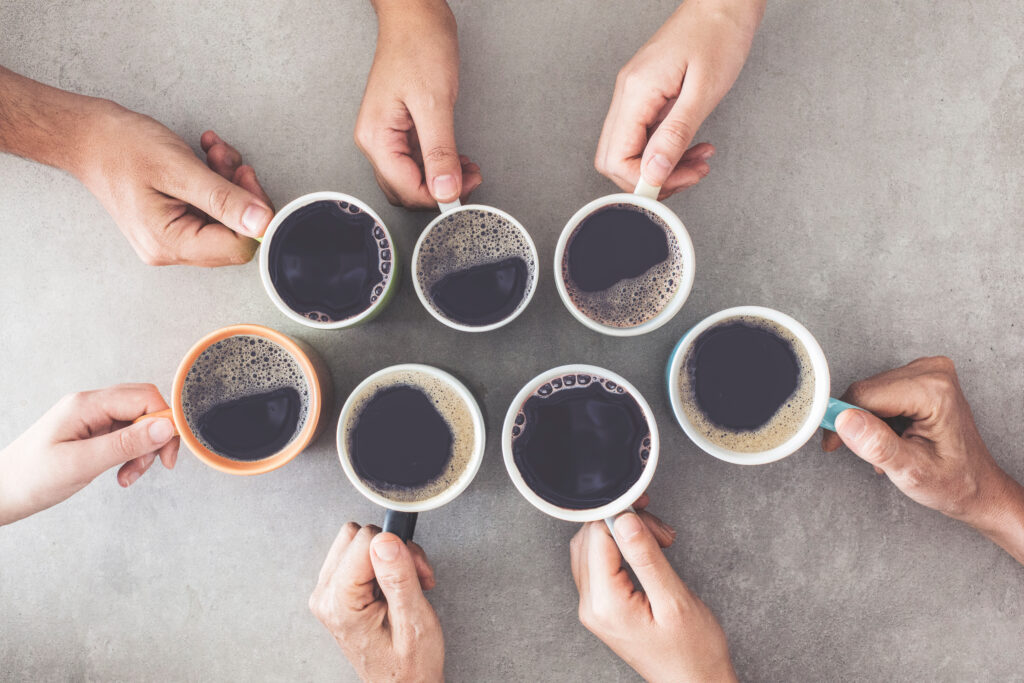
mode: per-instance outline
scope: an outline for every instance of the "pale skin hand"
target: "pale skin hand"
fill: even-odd
[[[745,62],[765,8],[766,0],[686,0],[620,71],[616,80],[612,101],[602,129],[594,162],[596,169],[626,191],[632,192],[642,175],[649,184],[662,188],[659,198],[663,199],[700,181],[710,170],[707,161],[716,151],[712,145],[703,143],[690,147],[699,128],[733,85]]]
[[[168,470],[175,466],[179,442],[170,419],[156,418],[132,424],[133,420],[145,414],[167,409],[167,405],[155,386],[148,384],[123,384],[104,389],[73,394],[64,397],[16,440],[0,452],[0,525],[13,522],[52,506],[70,497],[108,469],[120,465],[116,478],[122,487],[130,486],[150,467],[158,456]]]
[[[0,150],[64,169],[77,177],[102,202],[143,262],[154,265],[182,264],[208,266],[242,264],[251,259],[258,244],[253,238],[264,233],[273,215],[273,206],[259,184],[251,166],[243,165],[240,154],[211,131],[204,133],[200,141],[208,161],[204,164],[181,138],[155,120],[107,101],[58,90],[0,68]]]
[[[689,590],[669,563],[660,547],[669,545],[654,532],[660,520],[646,512],[636,514],[627,512],[616,519],[614,540],[603,521],[585,524],[570,542],[571,569],[580,596],[579,615],[582,624],[648,681],[735,681],[725,635],[711,611]],[[641,585],[641,591],[636,588],[623,565],[623,560],[631,567]],[[668,543],[675,536],[672,530]]]
[[[907,365],[852,384],[842,398],[872,413],[859,410],[846,410],[835,419],[838,433],[826,432],[823,441],[824,450],[832,451],[844,444],[890,479],[903,492],[914,501],[973,526],[1024,564],[1024,488],[999,467],[983,442],[960,386],[953,362],[944,356],[916,360]],[[877,417],[903,416],[913,421],[900,437]]]
[[[457,152],[454,127],[454,105],[457,97],[459,60],[455,19],[444,0],[373,0],[379,23],[377,48],[355,128],[355,143],[371,163],[379,185],[391,204],[417,209],[435,209],[438,201],[449,202],[459,198],[465,199],[482,181],[479,166]]]
[[[309,600],[310,609],[330,632],[357,673],[365,681],[405,681],[431,683],[443,680],[444,646],[441,626],[435,613],[422,592],[435,586],[434,573],[422,549],[415,543],[404,544],[395,534],[383,533],[375,526],[361,526],[350,522],[343,526],[328,553],[319,576],[318,583]]]

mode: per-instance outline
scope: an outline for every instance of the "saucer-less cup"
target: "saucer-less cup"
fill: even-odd
[[[347,194],[331,191],[319,191],[300,196],[283,207],[273,218],[262,239],[262,245],[259,251],[259,265],[261,280],[268,296],[282,313],[291,319],[306,326],[321,329],[340,329],[358,326],[375,318],[390,301],[398,287],[400,272],[399,259],[395,243],[386,225],[376,212],[362,200]],[[351,204],[374,219],[383,232],[391,253],[391,271],[385,289],[370,306],[358,314],[345,319],[327,322],[312,319],[292,309],[282,298],[275,287],[270,274],[269,263],[270,250],[274,237],[282,223],[290,216],[301,208],[320,201],[333,201]]]
[[[222,328],[210,333],[195,343],[182,360],[174,376],[170,409],[142,416],[139,420],[151,418],[164,417],[171,419],[183,443],[203,462],[213,468],[229,474],[248,475],[260,474],[274,470],[290,462],[310,444],[322,430],[324,414],[330,410],[333,397],[333,387],[328,369],[321,357],[308,345],[267,327],[249,324],[240,324]],[[224,457],[204,446],[188,425],[182,401],[182,395],[186,380],[194,364],[209,347],[232,336],[252,336],[267,339],[283,349],[297,362],[303,373],[308,392],[308,410],[306,422],[298,434],[278,452],[262,459],[242,461]]]
[[[535,244],[523,225],[516,219],[506,212],[491,206],[476,204],[462,205],[459,199],[452,202],[438,202],[441,213],[430,222],[420,235],[413,252],[411,270],[411,277],[417,296],[424,307],[434,318],[450,328],[466,332],[487,332],[504,326],[520,315],[530,303],[536,290],[539,276],[539,259]],[[475,211],[498,216],[508,222],[521,236],[528,249],[528,267],[532,273],[521,302],[509,315],[499,321],[484,325],[467,325],[451,319],[438,310],[430,299],[429,293],[424,291],[419,276],[421,268],[422,247],[428,236],[455,213]]]
[[[677,344],[670,356],[667,369],[668,393],[675,418],[691,440],[704,451],[717,458],[731,463],[749,465],[770,463],[791,455],[805,444],[819,428],[835,431],[835,418],[844,410],[857,407],[830,396],[830,376],[826,358],[818,342],[804,326],[790,316],[770,308],[755,306],[742,306],[724,310],[707,317],[687,332]],[[710,441],[693,425],[684,408],[680,376],[689,348],[704,331],[724,320],[740,316],[748,316],[766,319],[788,330],[805,348],[813,371],[814,383],[810,410],[804,422],[792,436],[776,447],[760,452],[741,452],[730,450]]]
[[[393,533],[405,541],[412,539],[419,513],[438,508],[452,501],[469,486],[479,470],[483,458],[485,443],[485,426],[482,413],[477,402],[467,387],[451,374],[431,366],[420,364],[401,364],[382,369],[366,378],[352,391],[341,410],[337,431],[337,447],[342,468],[353,485],[364,497],[386,509],[382,531]],[[393,501],[370,488],[361,480],[352,464],[346,437],[346,429],[353,416],[352,412],[364,391],[379,379],[404,371],[426,374],[440,381],[461,398],[470,413],[473,429],[473,443],[472,454],[461,475],[445,489],[431,498],[412,502]],[[403,429],[402,425],[396,424],[394,429]]]
[[[634,386],[617,373],[596,366],[583,364],[572,364],[556,367],[540,374],[525,384],[512,401],[504,421],[501,437],[502,452],[506,468],[513,483],[522,496],[539,510],[555,518],[578,523],[603,520],[614,535],[613,523],[616,516],[632,509],[632,504],[645,492],[653,478],[658,462],[660,447],[659,433],[654,414],[646,400]],[[560,507],[546,500],[531,489],[524,479],[514,459],[513,444],[513,430],[516,426],[516,417],[529,397],[541,387],[554,379],[571,374],[597,376],[614,382],[623,388],[638,404],[650,430],[650,446],[648,458],[640,477],[627,491],[614,500],[602,506],[586,509],[573,509]]]
[[[554,257],[554,270],[556,286],[561,300],[572,315],[586,327],[606,335],[623,337],[640,335],[658,329],[674,317],[684,305],[693,285],[695,270],[695,257],[692,241],[686,228],[679,217],[657,198],[661,188],[649,185],[642,178],[633,193],[617,193],[598,198],[581,207],[567,222],[556,245]],[[570,298],[564,279],[563,264],[570,237],[582,221],[599,209],[621,204],[632,205],[649,211],[661,219],[677,240],[682,258],[682,271],[681,280],[675,293],[658,314],[643,323],[630,327],[614,327],[595,320],[577,308]]]

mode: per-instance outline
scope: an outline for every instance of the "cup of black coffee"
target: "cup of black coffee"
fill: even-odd
[[[360,493],[387,510],[383,528],[407,541],[412,537],[418,513],[437,508],[453,500],[471,483],[481,465],[485,443],[485,426],[479,406],[465,385],[448,373],[427,365],[403,364],[385,368],[368,377],[353,390],[341,411],[337,432],[337,446],[342,467],[350,481]]]
[[[333,389],[328,369],[318,354],[309,346],[272,329],[258,325],[233,325],[215,331],[198,341],[184,357],[173,380],[171,409],[139,418],[168,417],[185,444],[198,458],[211,467],[232,474],[260,474],[280,467],[293,459],[313,441],[322,428],[324,410],[330,410]]]
[[[567,521],[584,522],[602,519],[609,523],[642,495],[652,480],[657,465],[660,443],[656,421],[649,405],[635,387],[616,373],[592,365],[564,365],[544,372],[527,383],[512,401],[503,425],[502,446],[505,465],[515,486],[530,503],[547,514]]]
[[[691,440],[708,453],[720,459],[737,464],[764,464],[784,458],[801,448],[819,428],[834,430],[834,421],[839,413],[854,406],[830,397],[829,369],[824,353],[812,334],[794,318],[773,309],[754,306],[742,306],[721,311],[701,321],[682,338],[670,356],[667,372],[668,392],[675,417]]]
[[[383,221],[369,206],[357,198],[338,192],[315,192],[295,199],[277,213],[265,233],[259,256],[261,277],[268,296],[285,315],[301,324],[322,329],[335,329],[351,327],[367,321],[379,314],[398,287],[398,262],[393,239]]]
[[[535,292],[539,275],[537,250],[529,234],[517,220],[504,211],[480,204],[462,205],[457,201],[442,205],[442,213],[425,228],[417,242],[412,259],[412,279],[418,298],[432,316],[450,328],[470,332],[487,332],[509,323],[525,310]]]
[[[642,181],[633,194],[621,193],[598,198],[581,208],[567,223],[556,246],[554,264],[556,285],[562,301],[575,318],[591,329],[611,336],[634,336],[655,330],[665,324],[681,309],[689,294],[694,278],[695,260],[692,242],[684,225],[677,215],[657,199],[659,189],[646,186]]]

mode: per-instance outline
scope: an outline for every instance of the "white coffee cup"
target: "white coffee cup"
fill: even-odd
[[[260,276],[267,294],[281,312],[293,320],[308,327],[323,329],[339,329],[353,327],[372,319],[380,313],[397,291],[400,272],[398,255],[394,241],[384,222],[375,211],[360,199],[344,193],[329,191],[319,191],[300,196],[288,204],[276,213],[263,237],[259,255]],[[391,252],[391,269],[385,289],[368,308],[356,315],[342,320],[327,322],[314,320],[292,309],[281,297],[274,285],[270,274],[269,263],[270,250],[275,234],[283,222],[296,211],[306,206],[321,201],[331,201],[346,202],[357,207],[372,218],[383,231]]]
[[[573,364],[556,367],[540,374],[525,384],[512,401],[504,421],[501,439],[504,462],[509,475],[517,489],[534,507],[555,518],[580,523],[604,519],[611,530],[615,516],[630,509],[632,505],[648,488],[657,467],[660,448],[659,432],[653,411],[635,386],[616,373],[596,366],[583,364]],[[648,459],[638,480],[624,493],[614,500],[604,505],[588,509],[573,509],[560,507],[544,499],[529,487],[515,462],[513,450],[513,428],[517,426],[515,420],[527,399],[543,385],[563,376],[580,374],[600,377],[614,382],[623,388],[635,401],[640,408],[650,430],[650,446]]]
[[[660,328],[677,314],[687,299],[693,285],[695,270],[695,256],[692,242],[685,226],[675,213],[657,199],[660,188],[649,185],[641,179],[633,193],[620,193],[604,196],[590,202],[578,210],[565,225],[556,246],[554,260],[555,282],[561,300],[572,315],[587,327],[603,334],[620,337],[641,335]],[[582,221],[597,210],[618,204],[627,204],[649,211],[659,218],[673,234],[680,249],[682,261],[682,274],[678,289],[661,311],[649,320],[632,327],[614,327],[592,319],[574,305],[569,295],[564,281],[563,264],[570,237]]]
[[[830,397],[830,376],[826,358],[818,342],[806,328],[792,317],[773,309],[756,306],[741,306],[724,310],[707,317],[687,332],[677,344],[670,356],[666,374],[669,397],[675,418],[689,438],[700,448],[714,457],[734,464],[753,465],[774,462],[790,455],[802,447],[820,427],[834,431],[834,419],[844,410],[857,407]],[[806,349],[814,379],[810,411],[799,429],[782,444],[762,452],[741,452],[731,450],[711,441],[696,428],[686,413],[679,379],[690,348],[703,332],[724,320],[742,316],[747,316],[765,319],[789,331]]]
[[[336,441],[341,466],[353,486],[364,496],[387,510],[383,530],[394,533],[406,541],[411,539],[418,513],[438,508],[452,501],[468,487],[478,472],[483,458],[485,446],[485,424],[479,405],[467,387],[452,375],[435,367],[421,364],[402,364],[388,367],[374,373],[362,381],[351,393],[342,408],[338,423]],[[346,431],[353,416],[352,412],[365,390],[379,380],[402,373],[419,374],[438,380],[462,400],[470,413],[473,429],[472,453],[463,471],[452,484],[434,496],[423,500],[407,502],[390,500],[365,484],[356,472],[351,460],[346,439]],[[396,423],[395,429],[401,429],[402,425]]]
[[[534,242],[522,224],[508,213],[494,207],[478,204],[464,205],[457,199],[450,203],[438,202],[440,214],[431,221],[423,231],[417,241],[412,257],[411,276],[416,294],[424,308],[436,319],[450,328],[466,332],[487,332],[504,326],[520,315],[530,303],[536,290],[539,276],[539,258]],[[420,280],[420,272],[421,248],[429,234],[453,214],[467,211],[479,211],[498,216],[506,221],[519,232],[528,247],[530,263],[527,264],[532,273],[521,302],[511,314],[496,322],[484,325],[468,325],[452,320],[439,311],[430,299],[429,294],[423,290]]]

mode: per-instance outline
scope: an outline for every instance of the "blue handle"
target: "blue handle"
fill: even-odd
[[[829,397],[826,412],[820,424],[821,428],[833,431],[837,431],[835,425],[835,418],[842,412],[848,409],[862,410],[858,407],[840,400]]]

